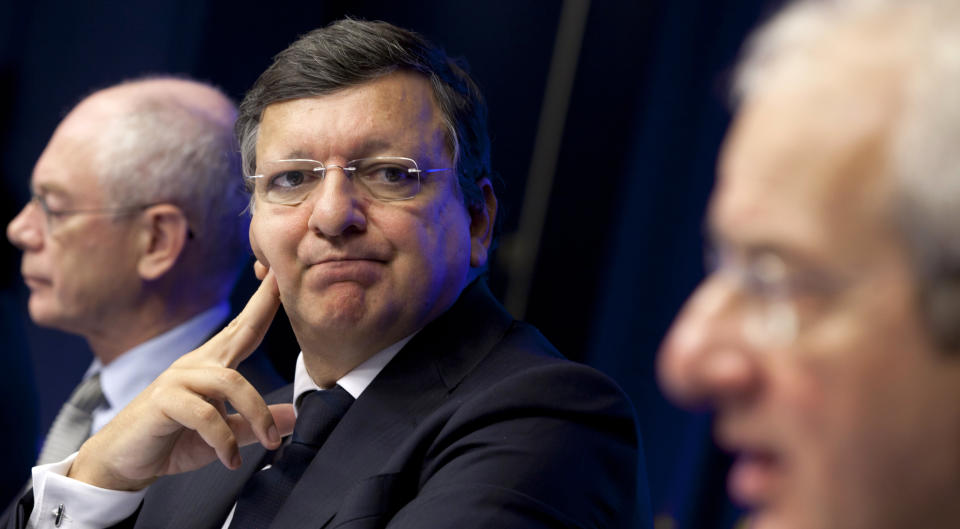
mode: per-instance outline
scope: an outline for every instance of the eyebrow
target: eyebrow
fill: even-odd
[[[388,140],[379,138],[368,138],[357,146],[351,149],[352,154],[347,158],[352,160],[369,156],[375,153],[381,153],[396,148],[392,142]],[[287,155],[278,159],[308,159],[315,160],[313,154],[303,149],[296,149],[287,152]],[[399,155],[409,155],[409,153],[389,153]]]
[[[53,194],[68,198],[72,197],[66,188],[56,184],[40,184],[35,186],[31,186],[34,194]]]
[[[714,249],[722,247],[730,248],[747,258],[752,259],[762,255],[772,254],[779,257],[786,263],[805,268],[822,266],[819,259],[800,248],[786,246],[769,238],[758,240],[736,240],[726,236],[707,222],[704,227],[704,238],[707,246]]]

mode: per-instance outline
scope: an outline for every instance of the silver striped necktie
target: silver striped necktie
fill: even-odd
[[[40,453],[37,464],[42,465],[60,461],[79,449],[82,444],[90,435],[93,418],[92,411],[105,402],[100,382],[100,374],[96,373],[82,382],[74,391],[58,413],[47,435]]]

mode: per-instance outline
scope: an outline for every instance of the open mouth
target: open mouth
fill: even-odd
[[[782,477],[784,469],[783,459],[770,450],[748,450],[737,453],[728,478],[728,489],[731,496],[734,501],[747,507],[756,508],[768,503],[774,495]]]

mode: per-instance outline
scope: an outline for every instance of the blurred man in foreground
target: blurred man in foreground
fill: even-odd
[[[155,78],[129,82],[96,92],[79,103],[59,125],[36,164],[31,180],[32,199],[7,227],[7,238],[23,252],[22,275],[30,290],[29,315],[35,323],[85,337],[95,357],[77,390],[62,408],[48,434],[39,457],[40,465],[58,461],[77,450],[90,434],[98,431],[177,358],[205,341],[224,324],[230,314],[228,297],[249,256],[246,244],[245,194],[236,181],[240,172],[238,150],[231,131],[237,109],[220,91],[201,83],[173,78]],[[249,376],[263,390],[278,387],[282,381],[260,354],[256,365],[244,366]]]
[[[659,361],[664,388],[679,402],[715,408],[717,442],[737,456],[728,480],[732,498],[753,510],[753,528],[812,529],[954,528],[960,526],[960,99],[960,4],[946,1],[884,2],[802,2],[788,8],[756,36],[738,75],[740,108],[724,148],[708,218],[715,268],[694,294],[668,336]]]
[[[636,498],[647,491],[638,470],[639,444],[632,406],[612,381],[592,369],[564,360],[534,328],[513,320],[493,297],[482,279],[494,239],[498,203],[492,187],[485,104],[474,82],[454,61],[416,34],[384,23],[344,20],[305,35],[281,53],[244,98],[236,128],[253,190],[250,236],[263,284],[234,322],[200,348],[176,362],[71,459],[34,469],[36,488],[22,500],[13,527],[54,525],[68,516],[85,526],[280,528],[333,526],[413,528],[635,527]],[[253,349],[282,301],[301,347],[294,385],[263,399],[232,367]],[[225,415],[224,402],[230,402],[241,415]]]

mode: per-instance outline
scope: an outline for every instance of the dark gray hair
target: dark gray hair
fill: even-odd
[[[888,158],[895,187],[891,211],[893,222],[901,232],[918,280],[920,310],[931,336],[944,349],[960,352],[960,95],[960,4],[954,0],[852,0],[840,1],[808,0],[796,2],[760,30],[749,43],[736,80],[735,95],[738,99],[747,99],[768,88],[773,74],[791,73],[793,82],[803,82],[804,69],[811,59],[804,54],[827,34],[868,24],[882,27],[869,54],[872,60],[880,58],[898,69],[902,104],[890,137]]]
[[[470,209],[482,206],[484,200],[476,181],[486,177],[493,179],[490,160],[490,142],[487,130],[487,108],[479,89],[460,63],[416,33],[397,27],[385,22],[344,19],[305,34],[275,57],[273,64],[259,77],[240,105],[235,131],[239,139],[245,175],[253,175],[256,167],[255,149],[261,116],[267,105],[284,101],[328,94],[373,80],[400,69],[413,70],[428,78],[447,129],[447,145],[453,159],[465,205]]]
[[[161,203],[174,204],[184,212],[195,240],[191,244],[191,266],[201,267],[196,275],[206,275],[211,282],[222,281],[224,289],[229,292],[249,258],[248,228],[249,218],[243,213],[247,203],[247,196],[241,181],[239,150],[229,121],[220,116],[209,114],[199,107],[186,105],[174,97],[155,95],[135,101],[130,110],[106,123],[99,139],[104,148],[99,149],[100,180],[105,190],[107,201],[116,207]],[[146,78],[127,82],[133,83],[164,78]],[[221,93],[224,104],[232,106],[227,97]]]

